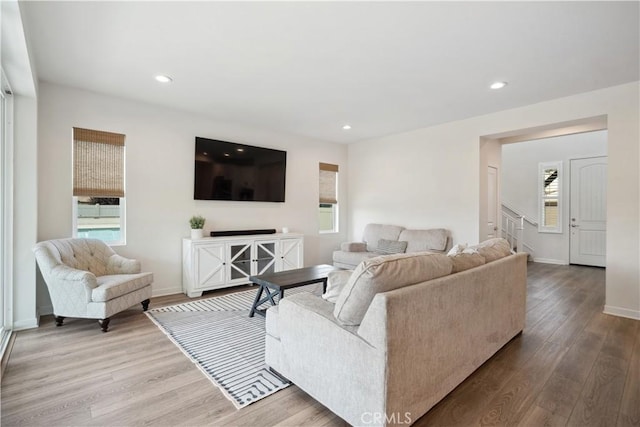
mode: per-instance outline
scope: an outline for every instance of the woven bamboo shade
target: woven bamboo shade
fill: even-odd
[[[325,163],[319,163],[319,202],[323,204],[337,204],[337,177],[339,169],[338,165],[334,165]]]
[[[114,133],[73,127],[73,196],[107,197],[124,197],[124,145],[125,135]]]

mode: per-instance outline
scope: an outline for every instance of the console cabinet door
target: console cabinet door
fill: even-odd
[[[271,241],[256,241],[254,248],[254,255],[253,259],[254,263],[254,269],[252,274],[257,275],[277,272],[277,255],[278,241],[273,240]]]
[[[299,268],[301,268],[303,264],[303,243],[302,239],[295,238],[297,239],[284,239],[280,240],[280,271],[284,271]]]
[[[252,241],[241,241],[227,244],[227,259],[228,281],[230,284],[239,283],[244,283],[248,282],[248,278],[252,275],[253,253],[252,249],[253,243]]]
[[[225,244],[204,245],[195,249],[195,268],[196,274],[194,286],[195,289],[211,289],[225,284],[226,273],[225,272]]]

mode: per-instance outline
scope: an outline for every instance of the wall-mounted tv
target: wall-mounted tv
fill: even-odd
[[[194,194],[194,199],[199,200],[256,201],[265,202],[285,202],[286,155],[285,151],[264,148],[224,141],[196,137],[195,141]]]

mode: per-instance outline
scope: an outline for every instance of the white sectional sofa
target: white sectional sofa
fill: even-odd
[[[524,328],[526,289],[526,253],[510,254],[508,243],[502,239],[493,239],[477,249],[480,254],[462,254],[456,257],[431,253],[416,253],[381,256],[363,261],[348,278],[335,304],[306,292],[289,296],[267,311],[266,363],[352,425],[406,425],[416,421]]]
[[[370,223],[366,225],[363,234],[363,242],[346,242],[341,244],[340,250],[333,252],[333,265],[340,268],[353,269],[362,261],[384,254],[397,253],[411,253],[427,251],[439,253],[447,252],[452,246],[452,239],[449,231],[445,229],[430,229],[418,230],[406,229],[400,226]]]

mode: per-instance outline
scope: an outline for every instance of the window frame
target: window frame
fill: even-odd
[[[7,348],[13,327],[13,176],[14,172],[13,163],[14,142],[13,137],[13,100],[10,87],[3,70],[0,67],[0,118],[2,122],[0,128],[0,212],[0,307],[2,309],[0,329],[0,356],[2,356]]]
[[[319,202],[318,207],[318,234],[332,234],[339,233],[339,165],[320,162],[318,172],[319,172],[318,181],[320,186],[320,177],[323,170],[335,173],[335,196],[336,203]],[[322,212],[321,209],[325,209],[327,204],[331,206],[331,215],[332,227],[329,229],[321,229],[321,225],[320,216]],[[331,168],[336,170],[323,169],[323,165]]]
[[[564,183],[563,168],[563,161],[551,161],[549,162],[540,162],[538,169],[538,206],[539,212],[538,231],[541,233],[563,233],[563,223],[562,219],[563,215],[563,187]],[[545,195],[545,171],[549,169],[555,169],[557,172],[557,195],[553,196],[549,196]],[[545,225],[546,219],[545,202],[549,200],[557,200],[557,220],[554,226]]]
[[[119,206],[120,214],[119,218],[120,236],[120,240],[103,240],[103,242],[112,247],[117,246],[126,246],[126,200],[125,196],[120,198]],[[72,196],[72,216],[73,222],[72,226],[73,228],[72,237],[77,238],[78,236],[78,196]]]
[[[125,246],[127,241],[126,236],[126,174],[127,152],[126,142],[122,147],[123,148],[122,155],[122,189],[124,193],[123,197],[119,197],[119,216],[120,238],[119,240],[105,240],[101,239],[103,242],[112,247],[119,246]],[[78,236],[78,196],[72,196],[72,237],[77,238]],[[72,167],[75,167],[74,155],[75,149],[75,142],[74,131],[72,128],[72,136],[71,140],[72,146]],[[91,197],[110,197],[108,196],[100,195],[90,196]],[[110,133],[111,132],[99,131],[100,132]],[[123,138],[127,137],[123,134]]]

